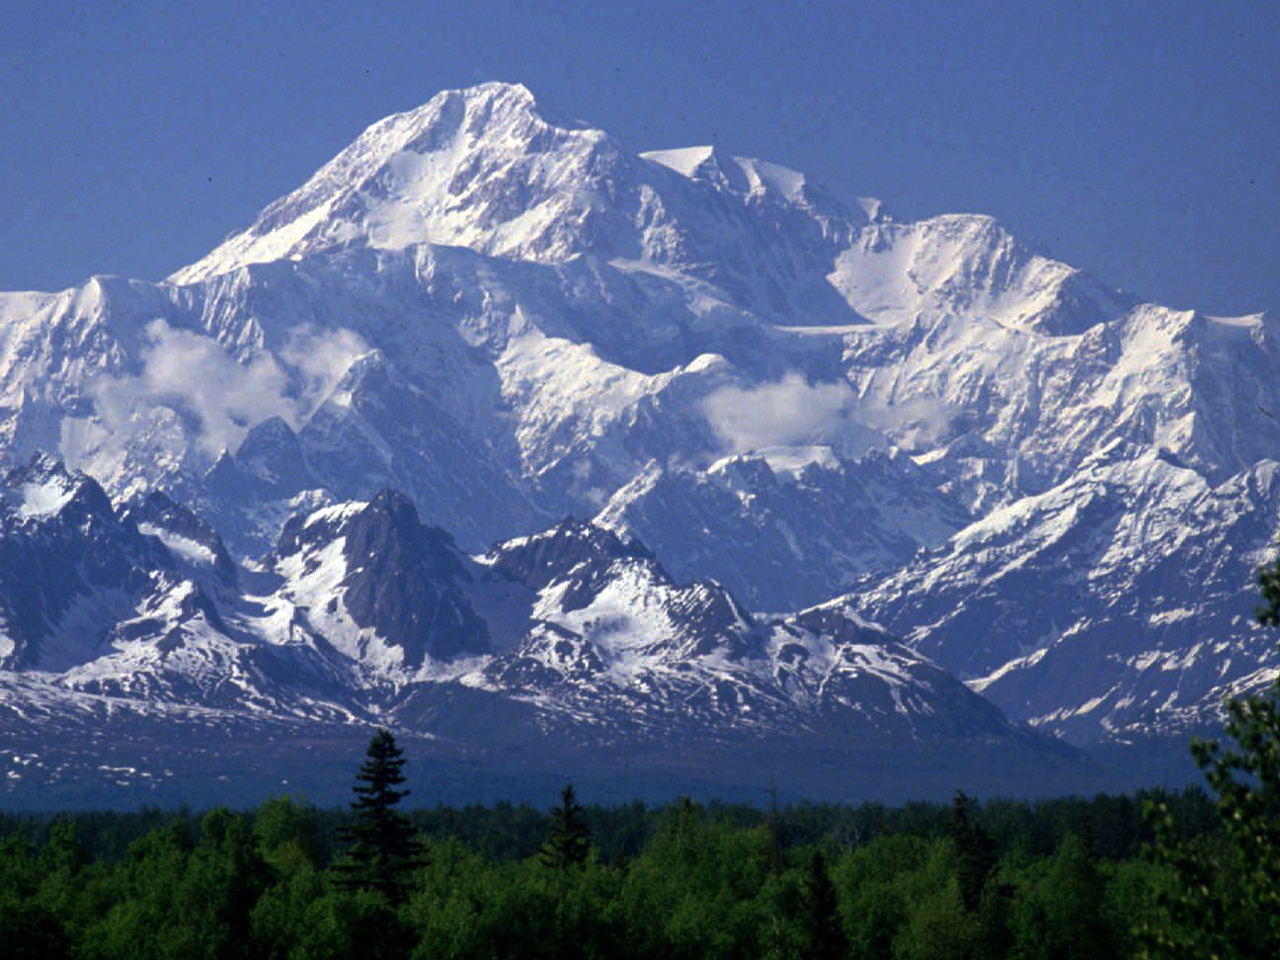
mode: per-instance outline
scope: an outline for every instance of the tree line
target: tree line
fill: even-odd
[[[1150,930],[1189,930],[1200,921],[1161,893],[1180,889],[1180,865],[1151,853],[1166,825],[1142,814],[1145,807],[1170,818],[1169,850],[1183,844],[1222,859],[1232,846],[1209,795],[1198,789],[1133,796],[980,804],[959,793],[952,804],[913,803],[899,807],[798,804],[771,810],[684,800],[659,806],[582,807],[570,786],[548,812],[507,804],[399,812],[398,752],[390,735],[379,734],[358,777],[356,802],[349,811],[323,810],[286,797],[273,798],[251,811],[101,813],[0,819],[0,954],[46,958],[501,958],[734,958],[1129,957],[1154,948]]]

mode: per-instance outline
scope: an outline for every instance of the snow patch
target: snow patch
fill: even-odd
[[[212,550],[203,544],[149,523],[142,523],[137,526],[140,534],[157,537],[168,550],[184,560],[197,565],[213,565],[216,561],[216,557]]]
[[[18,508],[19,516],[26,518],[36,518],[52,516],[60,512],[62,508],[74,498],[76,486],[60,477],[54,477],[39,483],[24,483],[20,489],[21,499]]]

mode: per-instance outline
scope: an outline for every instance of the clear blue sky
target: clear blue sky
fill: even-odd
[[[900,219],[957,211],[992,213],[1023,238],[1115,285],[1163,302],[1222,314],[1280,307],[1280,2],[1219,2],[803,3],[712,0],[638,3],[352,2],[188,4],[97,2],[5,3],[0,21],[0,289],[57,289],[103,272],[155,280],[201,255],[272,199],[296,186],[372,121],[428,100],[437,90],[493,79],[524,81],[542,102],[609,130],[635,150],[713,142],[732,152],[780,161],[840,190],[880,197]]]

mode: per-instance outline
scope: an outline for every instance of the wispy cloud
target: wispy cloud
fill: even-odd
[[[280,353],[281,359],[294,370],[300,381],[300,393],[298,398],[299,416],[306,416],[318,405],[337,383],[356,358],[370,351],[370,347],[357,333],[348,329],[322,330],[306,324],[293,329]]]
[[[752,387],[724,387],[714,392],[702,401],[702,412],[726,451],[740,453],[772,447],[827,444],[851,455],[859,455],[870,447],[895,444],[914,447],[940,437],[949,419],[940,402],[924,396],[893,404],[861,400],[845,380],[813,383],[797,372],[790,372],[779,380]]]
[[[779,381],[749,388],[725,387],[710,394],[702,403],[703,413],[726,449],[741,452],[765,447],[824,442],[841,428],[856,397],[845,381],[811,384],[800,373],[789,373]]]
[[[278,356],[263,349],[241,363],[214,339],[193,331],[173,328],[159,318],[146,327],[147,343],[141,352],[142,368],[138,375],[98,377],[89,388],[101,424],[119,440],[126,440],[140,413],[161,406],[173,409],[192,425],[197,449],[211,457],[225,448],[235,449],[255,423],[277,415],[296,427],[332,387],[352,360],[369,349],[362,339],[350,330],[318,331],[308,326],[295,330]]]

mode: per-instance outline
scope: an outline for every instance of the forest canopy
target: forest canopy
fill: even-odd
[[[284,796],[247,811],[84,813],[64,817],[0,815],[0,941],[18,951],[11,956],[98,958],[593,957],[625,958],[884,957],[1124,957],[1138,955],[1141,929],[1169,919],[1155,893],[1178,881],[1177,867],[1143,853],[1157,835],[1142,809],[1159,804],[1175,819],[1178,840],[1221,851],[1229,844],[1207,793],[1196,790],[1032,802],[956,800],[953,804],[864,805],[796,804],[774,810],[685,800],[667,805],[581,806],[570,791],[545,810],[508,804],[403,811],[416,839],[402,884],[353,883],[348,864],[360,810],[323,810]]]

